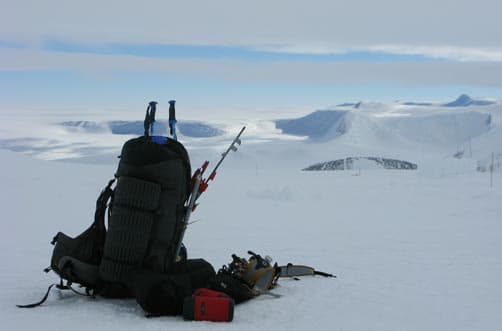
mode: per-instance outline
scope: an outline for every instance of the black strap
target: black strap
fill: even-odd
[[[65,284],[64,286],[63,281],[61,278],[60,284],[56,283],[50,285],[47,290],[45,294],[41,300],[35,303],[24,305],[15,305],[19,308],[34,308],[39,306],[43,304],[48,298],[48,296],[50,292],[54,286],[58,289],[63,290],[70,290],[76,294],[83,296],[90,297],[94,299],[95,298],[94,291],[91,289],[86,287],[85,289],[85,293],[83,293],[77,290],[73,287],[71,282],[67,282],[66,286]]]
[[[326,277],[331,277],[336,278],[336,275],[331,274],[319,271],[314,270],[314,274],[317,275],[323,276]]]
[[[108,182],[107,186],[103,189],[98,198],[96,204],[96,208],[94,217],[94,221],[92,226],[97,227],[102,233],[106,233],[105,223],[105,219],[107,204],[114,192],[112,186],[116,179],[113,179]],[[108,211],[110,212],[110,208]]]
[[[111,188],[111,187],[115,181],[115,179],[111,179],[108,183],[107,185],[102,191],[100,195],[97,200],[97,207],[106,207],[106,205],[109,199],[113,193],[113,191]]]
[[[63,285],[62,279],[61,282],[59,284],[55,283],[50,285],[47,290],[47,291],[42,299],[38,302],[30,304],[24,305],[15,305],[19,308],[33,308],[41,305],[42,304],[46,301],[51,290],[55,285],[57,289],[64,290],[70,289],[68,288],[70,287]]]
[[[30,304],[24,305],[15,305],[19,308],[31,308],[38,307],[46,301],[51,290],[54,286],[61,290],[70,290],[75,293],[79,295],[88,297],[95,298],[94,289],[87,287],[85,289],[85,293],[80,292],[72,287],[72,281],[67,281],[65,286],[61,277],[59,285],[58,283],[51,284],[48,288],[45,294],[42,299],[38,302]],[[71,278],[75,277],[72,275],[73,271],[71,263],[68,262],[63,268],[69,270],[62,272],[68,274]]]

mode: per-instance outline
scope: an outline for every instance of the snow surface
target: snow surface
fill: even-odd
[[[385,105],[362,103],[360,107],[347,113],[347,130],[343,135],[329,134],[322,141],[282,134],[271,121],[250,118],[211,124],[225,132],[220,136],[204,139],[181,136],[196,167],[207,157],[213,164],[242,123],[247,125],[240,150],[225,161],[215,180],[201,199],[185,238],[190,257],[204,257],[217,268],[230,261],[230,254],[245,255],[249,249],[274,258],[279,264],[294,263],[311,265],[320,270],[336,274],[339,278],[305,277],[299,281],[281,280],[274,292],[282,295],[279,299],[263,296],[237,307],[233,323],[185,322],[179,317],[144,318],[141,308],[132,300],[90,299],[55,290],[43,306],[29,310],[17,309],[14,304],[37,302],[56,277],[41,270],[49,264],[52,247],[49,243],[58,230],[75,237],[91,223],[98,194],[115,171],[121,144],[130,137],[99,132],[71,132],[54,123],[85,118],[85,114],[72,115],[53,113],[49,115],[22,114],[22,119],[4,116],[0,133],[4,148],[18,149],[28,155],[0,149],[2,162],[0,199],[3,213],[1,239],[0,316],[3,329],[142,330],[172,329],[312,330],[499,330],[502,323],[502,240],[502,182],[500,171],[494,173],[492,188],[489,173],[476,171],[477,164],[492,154],[502,155],[501,104],[453,109],[436,106]],[[314,163],[347,157],[369,155],[407,160],[418,164],[417,171],[371,170],[332,172],[305,172],[300,169]],[[465,158],[457,159],[452,155],[461,148]],[[87,118],[91,121],[114,120],[110,118]],[[72,162],[47,161],[56,159]]]

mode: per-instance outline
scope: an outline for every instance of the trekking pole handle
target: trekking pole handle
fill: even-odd
[[[146,112],[144,123],[144,134],[145,136],[149,136],[149,130],[151,134],[152,132],[153,134],[153,123],[155,122],[155,118],[156,108],[157,102],[153,101],[151,101],[148,106]]]
[[[175,110],[175,106],[176,100],[171,100],[168,102],[170,106],[169,107],[169,121],[174,120],[176,120]]]
[[[176,101],[174,100],[170,100],[169,103],[169,123],[170,133],[174,140],[177,140],[176,127],[177,119],[176,121],[175,106]]]

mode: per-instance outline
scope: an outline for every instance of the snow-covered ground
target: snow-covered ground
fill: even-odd
[[[3,146],[35,157],[0,149],[2,164],[0,175],[2,210],[0,300],[0,317],[4,329],[57,329],[88,330],[185,329],[384,330],[499,330],[502,323],[502,240],[502,172],[496,171],[490,188],[490,173],[476,171],[478,162],[502,153],[502,104],[494,104],[453,107],[396,104],[386,105],[363,103],[357,108],[345,107],[343,131],[338,116],[322,137],[304,137],[282,134],[271,120],[245,119],[211,124],[223,130],[223,134],[209,138],[181,137],[191,154],[194,167],[207,157],[213,162],[242,123],[248,126],[239,152],[231,155],[201,200],[185,239],[191,257],[204,257],[217,268],[230,261],[230,254],[245,255],[247,250],[269,255],[282,265],[289,262],[312,265],[320,270],[336,274],[339,278],[304,277],[300,281],[282,280],[274,291],[282,295],[279,299],[264,296],[236,307],[235,320],[230,324],[183,321],[181,317],[144,318],[142,310],[133,300],[89,299],[55,291],[43,306],[32,310],[19,310],[14,304],[38,301],[48,285],[57,280],[53,274],[43,274],[42,269],[48,265],[52,248],[49,242],[59,230],[73,236],[83,231],[92,220],[96,196],[115,171],[120,145],[129,137],[108,132],[89,132],[82,128],[68,130],[59,123],[69,120],[109,121],[115,118],[50,115],[36,118],[27,114],[17,118],[4,118],[0,133]],[[391,157],[417,163],[419,169],[406,171],[365,169],[342,171],[300,171],[311,164],[351,156]],[[458,159],[452,156],[461,149],[465,157]]]

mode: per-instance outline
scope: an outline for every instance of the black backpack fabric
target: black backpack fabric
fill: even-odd
[[[211,264],[202,259],[190,259],[172,265],[169,273],[158,273],[143,269],[138,269],[130,271],[124,278],[125,283],[126,282],[137,302],[150,316],[173,315],[181,315],[183,308],[183,303],[185,298],[192,295],[193,291],[197,288],[207,287],[210,282],[214,279],[215,272]]]
[[[62,232],[58,232],[51,242],[55,246],[52,254],[50,267],[44,270],[47,272],[52,270],[58,274],[61,278],[66,280],[71,283],[77,283],[87,288],[95,290],[100,289],[103,284],[99,281],[98,270],[103,254],[106,236],[105,217],[108,203],[113,193],[112,186],[115,180],[111,180],[99,196],[96,203],[96,209],[93,222],[89,228],[75,238],[69,236]]]
[[[125,275],[133,269],[144,269],[158,273],[167,273],[176,259],[176,250],[181,234],[185,212],[185,204],[190,191],[191,170],[188,155],[183,145],[174,140],[166,139],[161,143],[155,141],[154,137],[144,136],[127,141],[123,146],[116,175],[117,182],[110,206],[110,213],[103,255],[99,268],[99,277],[108,282],[123,282]]]
[[[224,293],[231,297],[235,302],[237,304],[247,301],[259,295],[259,293],[257,293],[244,281],[242,279],[221,270],[219,270],[215,277],[211,280],[208,286],[210,289]]]

